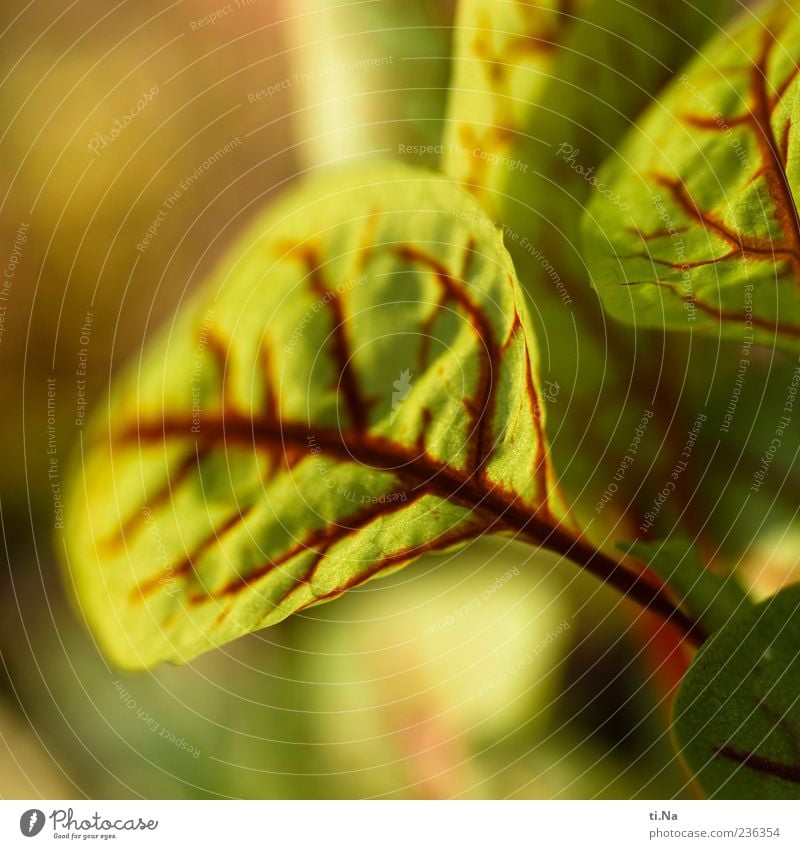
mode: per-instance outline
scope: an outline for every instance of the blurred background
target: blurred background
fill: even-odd
[[[271,0],[191,0],[106,3],[95,0],[33,0],[0,8],[0,194],[0,257],[7,281],[0,325],[0,385],[2,392],[0,487],[4,569],[0,570],[0,796],[7,798],[296,798],[521,798],[666,797],[693,793],[668,744],[669,700],[687,660],[678,642],[637,610],[576,570],[506,541],[484,540],[457,555],[426,558],[396,575],[206,655],[187,667],[161,666],[147,673],[125,674],[107,665],[69,600],[54,549],[62,483],[86,413],[102,396],[111,375],[177,308],[254,215],[303,172],[337,159],[387,153],[401,135],[407,145],[437,142],[449,70],[452,3],[414,0],[402,4],[402,25],[388,28],[375,2],[345,4],[325,13],[314,0],[282,4]]]

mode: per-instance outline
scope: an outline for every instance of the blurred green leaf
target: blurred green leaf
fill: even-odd
[[[740,609],[725,627],[707,642],[698,653],[683,682],[675,705],[674,724],[675,737],[683,756],[707,795],[716,798],[753,799],[800,799],[800,656],[796,650],[800,640],[800,586],[792,586],[757,606]]]
[[[450,46],[454,0],[405,0],[401,3],[336,0],[296,0],[291,4],[292,16],[285,21],[292,48],[289,57],[292,72],[284,82],[296,106],[292,118],[301,158],[309,167],[351,159],[358,155],[398,153],[402,149],[414,149],[416,165],[435,166],[442,133],[450,65]]]

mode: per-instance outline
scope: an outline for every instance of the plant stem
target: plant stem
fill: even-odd
[[[549,529],[543,540],[536,531],[530,532],[524,528],[518,528],[522,535],[536,544],[572,561],[636,602],[645,609],[656,613],[683,631],[687,639],[699,647],[709,635],[704,627],[685,613],[668,595],[663,588],[654,586],[639,574],[632,572],[617,559],[601,551],[584,539],[573,535],[562,528]]]

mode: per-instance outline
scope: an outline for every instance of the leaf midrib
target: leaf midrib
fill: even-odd
[[[337,429],[312,427],[303,423],[283,422],[231,413],[224,416],[204,418],[201,435],[192,433],[192,421],[190,416],[166,416],[159,421],[140,421],[121,435],[121,441],[131,444],[194,437],[199,451],[213,444],[243,445],[270,451],[283,451],[288,445],[297,451],[308,447],[310,437],[328,454],[340,460],[391,473],[411,483],[411,491],[437,496],[477,514],[483,522],[483,532],[511,532],[527,541],[579,564],[624,594],[683,628],[688,634],[702,637],[696,623],[677,610],[662,588],[651,583],[645,575],[628,569],[555,520],[545,502],[534,508],[524,505],[520,498],[499,485],[489,482],[483,469],[474,474],[463,472],[433,458],[424,451],[412,457],[403,446],[372,434],[349,435]]]

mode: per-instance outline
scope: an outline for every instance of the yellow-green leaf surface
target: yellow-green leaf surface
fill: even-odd
[[[585,217],[587,262],[607,310],[618,319],[650,326],[703,330],[741,341],[747,339],[800,351],[800,221],[795,200],[798,188],[797,106],[800,23],[795,5],[779,0],[742,13],[728,32],[720,33],[671,85],[600,173],[599,180],[609,188],[608,197],[596,196]],[[612,200],[621,197],[627,209]]]
[[[429,551],[451,548],[489,530],[515,530],[542,537],[556,524],[533,352],[524,301],[498,230],[485,223],[474,200],[452,181],[402,166],[386,165],[328,176],[301,187],[254,224],[195,301],[186,307],[117,383],[85,439],[67,505],[66,559],[78,598],[105,651],[120,664],[138,668],[165,659],[181,661],[402,566]]]

